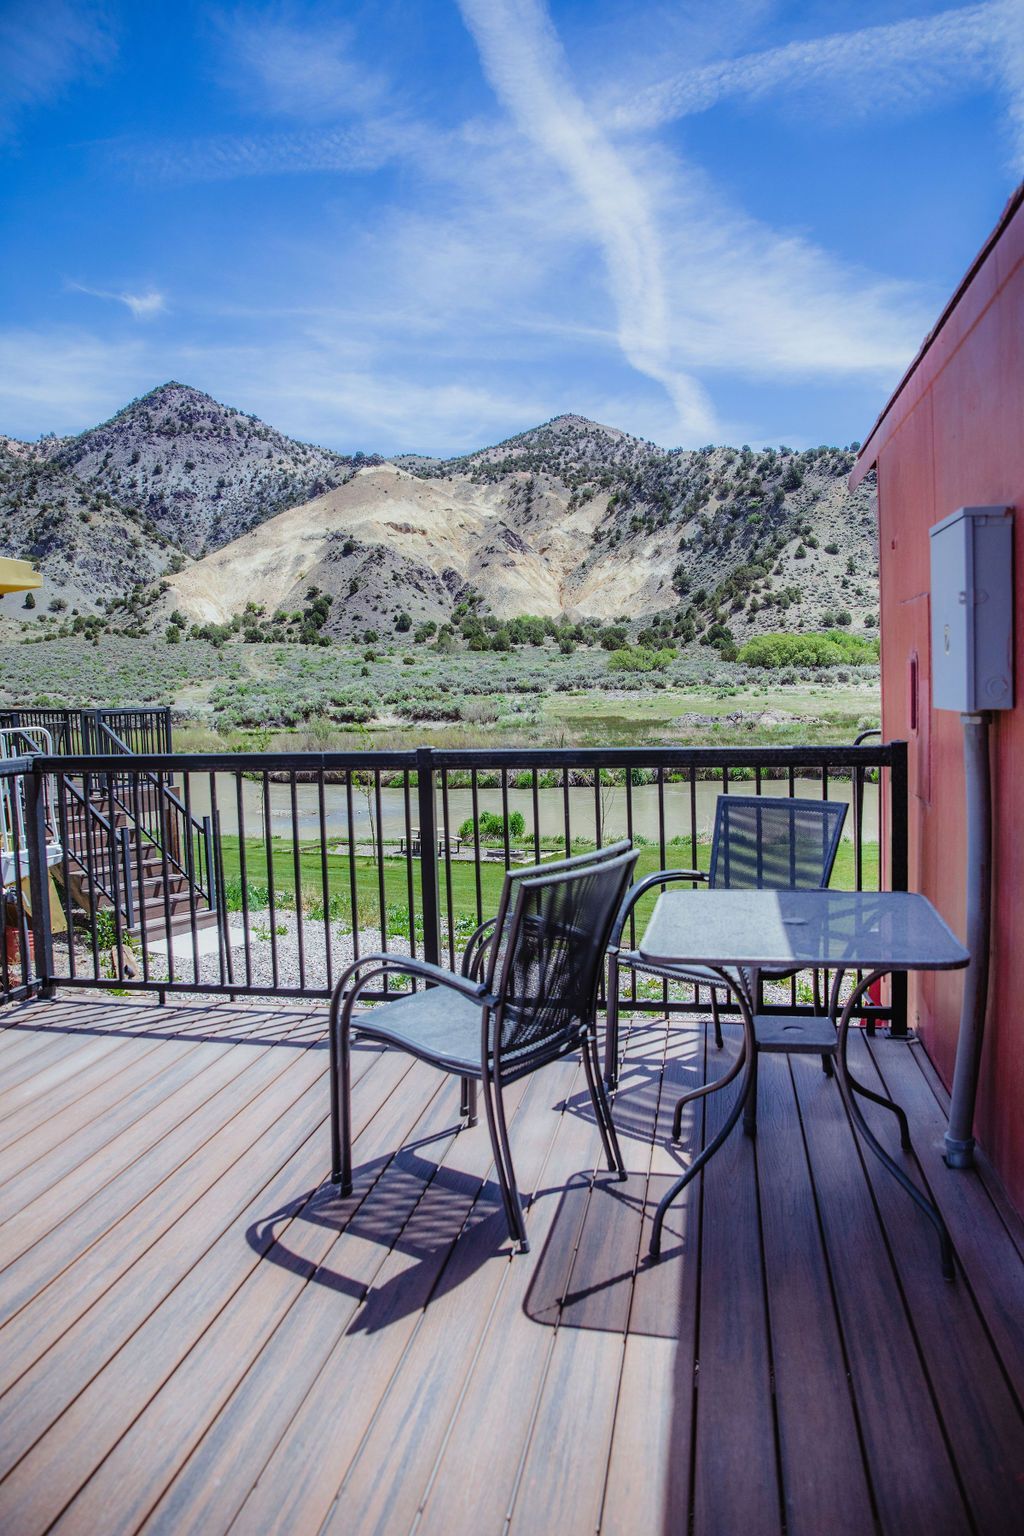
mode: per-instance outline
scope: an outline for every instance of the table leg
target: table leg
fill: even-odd
[[[756,1064],[756,1043],[752,1006],[745,993],[741,978],[731,977],[724,971],[719,971],[725,986],[736,995],[740,1008],[744,1032],[743,1049],[745,1075],[725,1122],[713,1140],[701,1151],[681,1177],[676,1180],[659,1204],[654,1219],[649,1251],[652,1262],[660,1258],[663,1226],[669,1209],[681,1192],[725,1142],[748,1102],[750,1085]],[[731,1078],[735,1073],[733,1069],[726,1077]]]
[[[906,1173],[887,1152],[872,1132],[857,1101],[857,1095],[868,1098],[891,1110],[899,1118],[902,1148],[906,1151],[912,1150],[906,1116],[902,1109],[891,1100],[869,1089],[854,1078],[847,1064],[847,1049],[850,1024],[855,1009],[868,988],[889,972],[883,968],[872,972],[854,987],[843,1009],[838,1026],[837,1078],[846,1108],[855,1127],[863,1139],[887,1169],[929,1219],[938,1233],[943,1276],[950,1281],[954,1279],[953,1251],[947,1228],[937,1208],[916,1186]],[[833,1002],[837,1001],[837,989],[833,990]]]

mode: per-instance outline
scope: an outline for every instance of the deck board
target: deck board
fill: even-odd
[[[356,1191],[343,1202],[327,1180],[327,1058],[322,1011],[212,1005],[169,1007],[77,999],[9,1007],[0,1019],[0,1248],[0,1527],[19,1532],[345,1532],[345,1536],[694,1531],[1008,1533],[1024,1524],[1024,1272],[1017,1219],[982,1172],[952,1174],[941,1161],[942,1096],[919,1048],[855,1038],[856,1070],[906,1105],[916,1146],[906,1165],[945,1210],[962,1269],[954,1286],[941,1280],[932,1229],[854,1136],[837,1093],[814,1060],[763,1059],[756,1142],[737,1133],[672,1213],[660,1265],[645,1260],[654,1202],[728,1112],[728,1089],[690,1110],[679,1149],[668,1142],[676,1096],[726,1068],[736,1035],[720,1055],[700,1028],[638,1018],[628,1034],[616,1112],[629,1178],[608,1179],[579,1063],[565,1060],[509,1091],[512,1136],[532,1251],[514,1254],[504,1229],[485,1128],[459,1129],[457,1085],[394,1053],[359,1045],[354,1053]],[[870,1122],[895,1146],[891,1116],[871,1108]]]
[[[811,1057],[791,1063],[814,1180],[865,1451],[881,1529],[887,1535],[962,1533],[969,1528],[968,1518],[920,1354],[912,1320],[901,1292],[887,1245],[881,1239],[871,1187],[864,1174],[863,1154],[842,1108],[834,1082],[827,1081]],[[935,1253],[929,1270],[934,1284],[942,1284]],[[907,1199],[904,1220],[917,1214]]]
[[[755,1148],[740,1124],[703,1173],[698,1352],[699,1368],[694,1436],[694,1520],[697,1529],[743,1531],[758,1536],[779,1530],[781,1502],[771,1381],[772,1368],[759,1223]],[[738,1081],[706,1099],[706,1139],[710,1141],[724,1121],[740,1086]],[[709,1076],[722,1073],[739,1042],[731,1035],[725,1053],[711,1053]]]
[[[981,1531],[1024,1530],[1024,1422],[968,1283],[938,1286],[934,1281],[935,1238],[922,1222],[906,1219],[905,1197],[876,1159],[870,1158],[866,1165],[901,1286],[910,1309],[925,1366],[967,1503]],[[873,1131],[894,1155],[898,1155],[891,1113],[868,1102],[864,1111]],[[876,1091],[884,1091],[865,1043],[858,1040],[851,1051],[851,1064],[859,1079]],[[914,1181],[925,1186],[919,1165],[905,1158]]]
[[[613,1534],[635,1530],[676,1532],[687,1529],[691,1500],[691,1453],[699,1302],[701,1185],[699,1179],[687,1186],[665,1224],[665,1249],[675,1257],[651,1267],[646,1260],[655,1203],[681,1168],[704,1145],[704,1112],[700,1100],[685,1113],[678,1149],[670,1141],[676,1099],[705,1077],[707,1043],[703,1029],[671,1031],[662,1070],[651,1155],[650,1176],[639,1254],[640,1264],[632,1294],[602,1513],[602,1528]],[[629,1052],[618,1100],[630,1097],[637,1052]],[[633,1111],[624,1115],[620,1107],[618,1118],[631,1126],[642,1118]],[[670,1410],[651,1414],[650,1404],[671,1404]]]
[[[799,1117],[793,1114],[793,1085],[789,1058],[768,1054],[759,1063],[757,1162],[760,1206],[778,1428],[779,1457],[788,1536],[819,1536],[820,1532],[850,1527],[871,1531],[873,1519],[869,1481],[863,1458],[855,1403],[850,1390],[845,1350],[814,1198],[814,1187]],[[829,1405],[829,1454],[823,1457],[821,1425],[801,1409],[809,1393]],[[813,1059],[796,1064],[801,1071],[821,1071]]]

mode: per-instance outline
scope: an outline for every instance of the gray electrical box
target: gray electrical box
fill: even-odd
[[[1013,708],[1013,524],[1011,508],[998,506],[963,507],[930,529],[931,567],[931,640],[932,700],[935,707],[967,713]]]

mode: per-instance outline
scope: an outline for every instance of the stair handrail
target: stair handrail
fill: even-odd
[[[69,775],[60,773],[62,787],[81,804],[87,818],[91,817],[98,822],[107,835],[110,849],[110,864],[114,868],[116,837],[113,825],[88,796],[78,788]],[[95,886],[118,909],[123,905],[115,890],[110,889],[100,877],[95,867],[96,861],[91,855],[84,860],[70,844],[70,840],[65,837],[63,841],[63,858],[73,860],[87,877],[91,888]]]
[[[210,818],[198,819],[163,778],[149,770],[134,769],[137,776],[157,789],[162,799],[167,800],[185,823],[186,845],[189,849],[188,866],[182,864],[170,849],[156,837],[137,815],[136,811],[118,795],[112,780],[108,774],[108,792],[111,799],[137,824],[140,834],[146,837],[209,904],[213,907],[214,871]],[[207,888],[203,886],[191,856],[191,831],[197,833],[203,844],[207,873]],[[136,755],[127,743],[102,719],[97,717],[92,723],[110,740],[120,754],[131,757]]]

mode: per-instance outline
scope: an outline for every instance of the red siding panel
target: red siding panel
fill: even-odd
[[[1004,504],[1016,507],[1017,707],[994,717],[993,746],[996,857],[992,987],[976,1131],[1019,1209],[1024,1210],[1024,1025],[1019,1014],[1024,991],[1024,209],[1019,204],[964,287],[874,434],[868,453],[877,461],[880,538],[883,722],[886,737],[907,739],[910,745],[910,885],[928,895],[962,938],[964,931],[964,811],[960,718],[954,713],[930,710],[928,608],[930,526],[963,504]],[[911,1008],[928,1051],[946,1082],[950,1081],[957,1040],[962,980],[949,976],[924,979],[911,986]],[[912,723],[909,668],[915,656],[918,680],[917,719]]]

